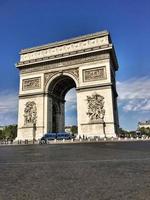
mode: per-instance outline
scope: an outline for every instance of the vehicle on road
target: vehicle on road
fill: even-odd
[[[41,144],[45,144],[49,141],[57,139],[56,138],[56,133],[47,133],[45,134],[44,134],[40,140],[39,144],[40,143]]]
[[[61,132],[63,133],[57,133],[56,139],[59,140],[64,140],[62,139],[68,140],[72,138],[70,134],[65,132]]]
[[[62,139],[67,140],[73,139],[72,138],[72,137],[69,133],[63,132],[59,133],[47,133],[43,135],[39,142],[41,144],[47,144],[49,140],[50,141],[55,140],[55,139],[58,140],[64,140]]]

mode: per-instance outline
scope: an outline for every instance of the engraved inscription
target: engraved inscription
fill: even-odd
[[[83,71],[83,80],[84,82],[91,81],[95,81],[103,79],[107,78],[106,77],[106,72],[105,67],[98,67],[100,68],[95,68],[84,70]]]
[[[25,90],[37,89],[41,88],[41,78],[39,77],[35,77],[37,78],[23,79],[22,84],[22,88],[23,92]]]

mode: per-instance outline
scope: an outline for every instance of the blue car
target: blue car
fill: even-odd
[[[58,140],[64,140],[62,139],[68,140],[72,138],[70,134],[65,132],[61,132],[63,133],[49,133],[43,134],[45,135],[41,138],[39,143],[41,144],[45,144],[49,141],[57,139]]]
[[[40,140],[40,144],[46,144],[48,141],[56,139],[56,133],[48,133],[44,134],[44,135]]]
[[[56,139],[59,140],[63,140],[63,139],[67,140],[71,139],[71,135],[69,133],[63,132],[61,133],[57,133]]]

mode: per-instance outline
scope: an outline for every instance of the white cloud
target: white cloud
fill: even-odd
[[[66,112],[75,111],[76,109],[77,104],[76,103],[76,92],[74,88],[70,90],[66,95],[65,99],[66,101],[65,106],[65,110]]]
[[[117,82],[117,89],[119,96],[118,98],[119,102],[119,106],[121,106],[122,107],[124,111],[128,112],[129,111],[150,111],[150,77],[146,76],[144,77],[138,78],[134,78],[127,80],[123,82]]]
[[[17,118],[18,102],[18,95],[16,91],[7,91],[9,90],[0,92],[0,125],[10,124],[13,123],[17,123]]]

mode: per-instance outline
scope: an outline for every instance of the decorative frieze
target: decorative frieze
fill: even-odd
[[[103,80],[101,79],[106,79],[106,67],[98,67],[96,68],[92,68],[83,70],[83,82],[94,81]]]
[[[91,121],[99,121],[103,122],[104,117],[105,113],[104,104],[104,97],[96,93],[95,93],[91,96],[87,96],[88,111],[87,114],[89,117]]]
[[[67,54],[71,52],[81,51],[82,50],[91,48],[95,47],[95,48],[100,46],[109,44],[108,37],[109,36],[105,36],[98,38],[90,39],[83,41],[70,44],[65,44],[60,46],[54,47],[53,47],[46,49],[36,51],[29,53],[22,54],[20,60],[21,62],[29,60],[51,56],[55,56],[61,54]]]
[[[37,120],[37,110],[36,103],[33,101],[29,101],[25,104],[24,115],[24,124],[25,126],[30,125],[35,125]]]
[[[111,56],[107,53],[108,54],[98,54],[86,55],[74,58],[74,57],[66,59],[61,59],[56,62],[57,61],[53,62],[49,63],[51,64],[47,64],[41,63],[43,64],[38,64],[35,66],[30,66],[30,68],[22,68],[21,70],[21,74],[30,73],[40,71],[44,71],[52,69],[64,67],[80,64],[91,62],[98,61],[99,59],[102,63],[102,60],[109,59],[110,57]]]
[[[25,91],[25,90],[40,89],[41,87],[41,77],[34,77],[36,78],[23,79],[22,82],[22,90]]]

